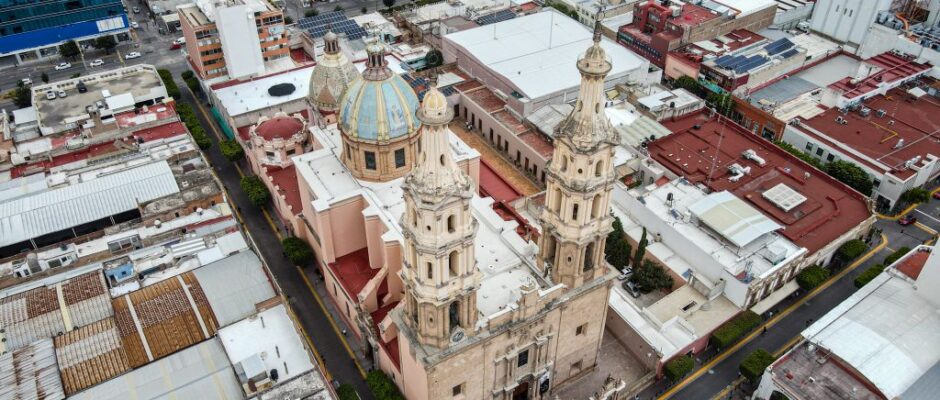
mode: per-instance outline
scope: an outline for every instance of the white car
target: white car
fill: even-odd
[[[50,90],[48,91],[47,91],[45,95],[48,100],[52,100],[56,98],[56,94],[54,91]]]
[[[138,22],[134,21],[133,20],[130,24],[131,28],[132,28],[136,29],[140,27],[139,26]]]
[[[183,45],[187,42],[186,41],[185,37],[182,37],[175,39],[173,43],[176,44]]]
[[[63,98],[67,97],[67,93],[63,90],[61,90],[61,89],[57,91],[57,95],[59,98]]]
[[[67,62],[62,62],[55,66],[54,69],[58,71],[61,70],[65,70],[71,68],[71,64]]]
[[[127,60],[138,58],[141,57],[141,53],[136,51],[135,51],[127,53],[124,57],[126,61]]]
[[[104,61],[101,59],[96,59],[92,61],[88,64],[92,67],[95,67],[100,66],[104,64]]]
[[[27,77],[28,78],[24,78],[20,81],[24,84],[22,85],[29,86],[33,84],[31,83],[33,83],[31,79]]]

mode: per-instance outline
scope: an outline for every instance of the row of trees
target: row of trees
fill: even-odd
[[[78,43],[73,40],[69,40],[58,47],[60,57],[70,60],[73,60],[81,54],[81,50]],[[91,43],[92,47],[99,50],[105,50],[108,55],[117,47],[117,42],[113,36],[107,35],[92,40]]]

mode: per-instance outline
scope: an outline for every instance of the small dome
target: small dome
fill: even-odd
[[[384,48],[381,44],[373,43],[366,47],[369,54],[366,70],[360,78],[350,84],[340,103],[339,114],[339,121],[343,134],[353,138],[382,141],[399,138],[416,132],[420,126],[416,113],[419,104],[417,96],[409,84],[399,75],[392,72],[386,65]]]
[[[265,120],[258,124],[254,131],[256,135],[260,136],[266,140],[283,139],[287,139],[292,137],[304,129],[304,122],[300,119],[284,115],[278,115],[273,118]]]
[[[441,91],[432,85],[425,94],[420,108],[418,114],[419,120],[426,124],[444,124],[449,123],[452,118],[452,110],[449,106],[446,98]]]
[[[338,107],[341,97],[351,83],[360,77],[359,71],[355,67],[340,50],[337,34],[330,31],[324,36],[325,46],[325,54],[320,58],[311,75],[308,97],[309,101],[321,111],[335,112]]]

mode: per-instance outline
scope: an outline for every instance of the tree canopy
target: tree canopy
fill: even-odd
[[[69,59],[73,59],[81,54],[77,42],[70,40],[59,46],[59,52],[60,56]]]
[[[873,188],[873,184],[871,179],[866,172],[853,163],[842,160],[837,160],[826,165],[826,172],[830,175],[861,193],[867,196],[870,196]]]

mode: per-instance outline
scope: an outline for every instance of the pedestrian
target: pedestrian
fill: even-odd
[[[762,335],[766,334],[767,330],[767,328],[765,325],[762,329],[761,335]]]
[[[342,331],[343,336],[346,336],[347,332],[347,329],[345,328],[343,328]]]

